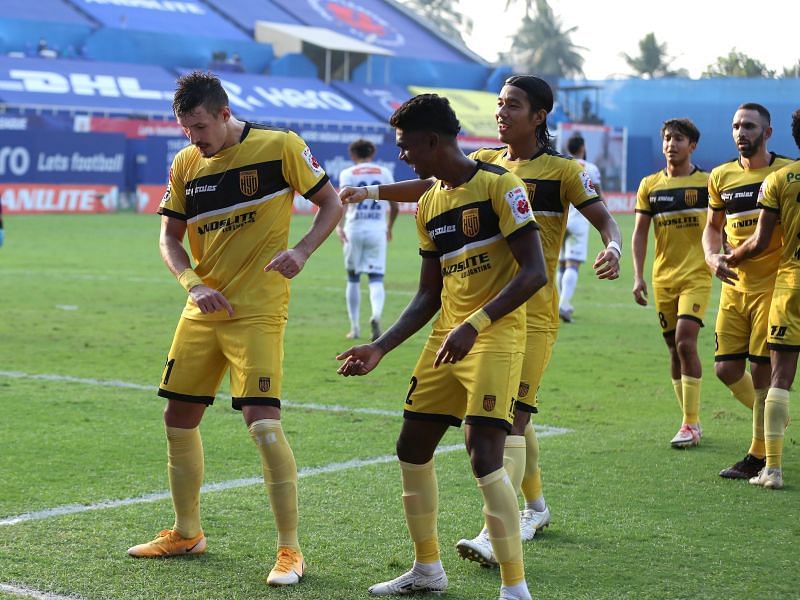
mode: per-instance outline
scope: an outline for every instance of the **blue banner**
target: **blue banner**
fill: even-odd
[[[0,57],[0,102],[12,106],[30,106],[82,110],[108,111],[143,114],[170,114],[176,79],[164,69],[154,66],[67,60],[52,60],[36,58],[12,58]]]
[[[399,56],[450,62],[475,62],[465,53],[461,52],[397,8],[381,0],[272,0],[304,24],[329,29],[386,49]]]
[[[105,184],[123,187],[125,183],[126,140],[122,134],[88,134],[53,132],[46,135],[32,135],[22,132],[0,131],[0,182],[6,183]]]
[[[341,91],[349,98],[374,115],[384,123],[388,123],[388,119],[398,107],[412,96],[406,88],[400,86],[370,87],[359,84],[336,81],[332,82],[332,86]]]
[[[302,78],[257,76],[253,75],[220,73],[219,75],[228,94],[231,108],[236,116],[244,119],[265,120],[270,123],[280,123],[288,121],[327,121],[338,124],[351,123],[377,124],[377,119],[331,87],[318,80]]]
[[[242,31],[220,16],[205,3],[195,0],[72,0],[73,4],[97,21],[110,28],[126,29],[177,34],[192,32],[196,36],[238,40],[245,40],[249,39]]]

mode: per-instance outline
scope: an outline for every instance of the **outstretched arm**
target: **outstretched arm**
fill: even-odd
[[[322,188],[309,198],[311,202],[317,205],[319,209],[314,217],[311,228],[294,247],[278,253],[264,269],[266,271],[275,270],[287,278],[293,278],[302,270],[308,258],[322,243],[329,235],[340,221],[343,210],[335,189],[328,181]]]
[[[609,212],[604,202],[594,202],[580,211],[599,233],[606,247],[597,256],[593,265],[597,278],[613,280],[619,278],[619,261],[621,254],[621,235],[618,225]]]
[[[386,200],[394,202],[417,202],[422,195],[430,188],[433,183],[432,179],[418,179],[378,185],[373,199],[377,199]],[[346,186],[339,190],[339,196],[342,204],[358,203],[371,197],[368,193],[368,188],[373,186],[355,187]]]
[[[352,347],[338,355],[336,359],[345,361],[337,371],[340,375],[349,376],[365,375],[376,367],[384,355],[392,350],[419,330],[434,316],[441,306],[442,277],[439,259],[435,257],[423,257],[418,290],[414,297],[395,323],[375,341],[369,344]]]

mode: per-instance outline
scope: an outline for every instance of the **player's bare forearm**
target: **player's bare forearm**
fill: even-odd
[[[547,283],[546,267],[538,229],[531,228],[507,241],[509,247],[519,266],[519,271],[494,298],[482,308],[493,322],[501,318],[526,302],[542,287]]]
[[[719,253],[723,243],[723,233],[725,221],[725,215],[723,211],[715,211],[710,208],[708,209],[706,225],[703,232],[702,239],[703,250],[706,257]]]
[[[336,192],[331,184],[327,184],[309,199],[320,208],[314,217],[311,228],[293,249],[303,254],[306,260],[323,242],[340,222],[343,214],[343,209]]]
[[[441,307],[441,291],[420,289],[401,314],[395,323],[373,343],[385,354],[389,352],[398,346],[428,323]]]
[[[183,245],[183,240],[186,230],[186,222],[170,217],[162,216],[159,243],[159,248],[162,259],[171,273],[177,277],[181,273],[190,267],[190,262],[189,257]]]
[[[433,180],[428,179],[409,180],[387,184],[381,184],[379,187],[379,199],[386,200],[393,202],[418,202],[419,198],[433,185]]]
[[[761,209],[755,232],[743,243],[738,247],[732,251],[729,260],[730,266],[736,266],[744,260],[754,257],[762,253],[769,245],[769,243],[779,219],[779,214],[777,211]]]
[[[634,277],[638,279],[643,279],[645,262],[647,250],[647,245],[651,218],[648,214],[637,213],[631,241],[631,247],[633,258],[633,263]]]
[[[604,244],[607,246],[609,242],[614,241],[622,247],[621,240],[621,235],[618,224],[609,212],[604,202],[595,202],[586,208],[580,211],[600,234]]]

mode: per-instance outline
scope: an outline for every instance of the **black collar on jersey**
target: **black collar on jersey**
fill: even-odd
[[[249,122],[245,121],[245,125],[243,129],[242,133],[240,137],[239,142],[240,143],[244,142],[245,138],[246,138],[251,128],[251,124]]]
[[[546,153],[547,153],[547,149],[546,147],[542,147],[532,156],[528,159],[526,160],[533,160]],[[509,151],[508,150],[508,146],[506,146],[505,158],[508,160],[512,160],[510,157]]]
[[[701,169],[696,165],[692,163],[692,168],[691,172],[686,176],[690,176],[698,172],[702,172],[702,169]],[[670,176],[666,167],[663,170],[663,172],[666,177],[670,177]]]
[[[779,155],[773,151],[769,151],[770,156],[770,160],[768,166],[771,166],[778,157]],[[741,154],[736,160],[738,165],[744,170],[745,169],[742,164],[741,161]]]

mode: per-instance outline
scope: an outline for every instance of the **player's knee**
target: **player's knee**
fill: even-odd
[[[744,369],[743,364],[740,368],[738,361],[719,361],[715,363],[715,373],[718,379],[726,385],[730,385],[740,380],[744,373]]]
[[[348,269],[347,273],[348,281],[352,282],[357,283],[360,281],[360,275],[354,271]]]
[[[383,282],[384,276],[383,274],[377,273],[369,273],[368,276],[369,283],[378,283]]]

